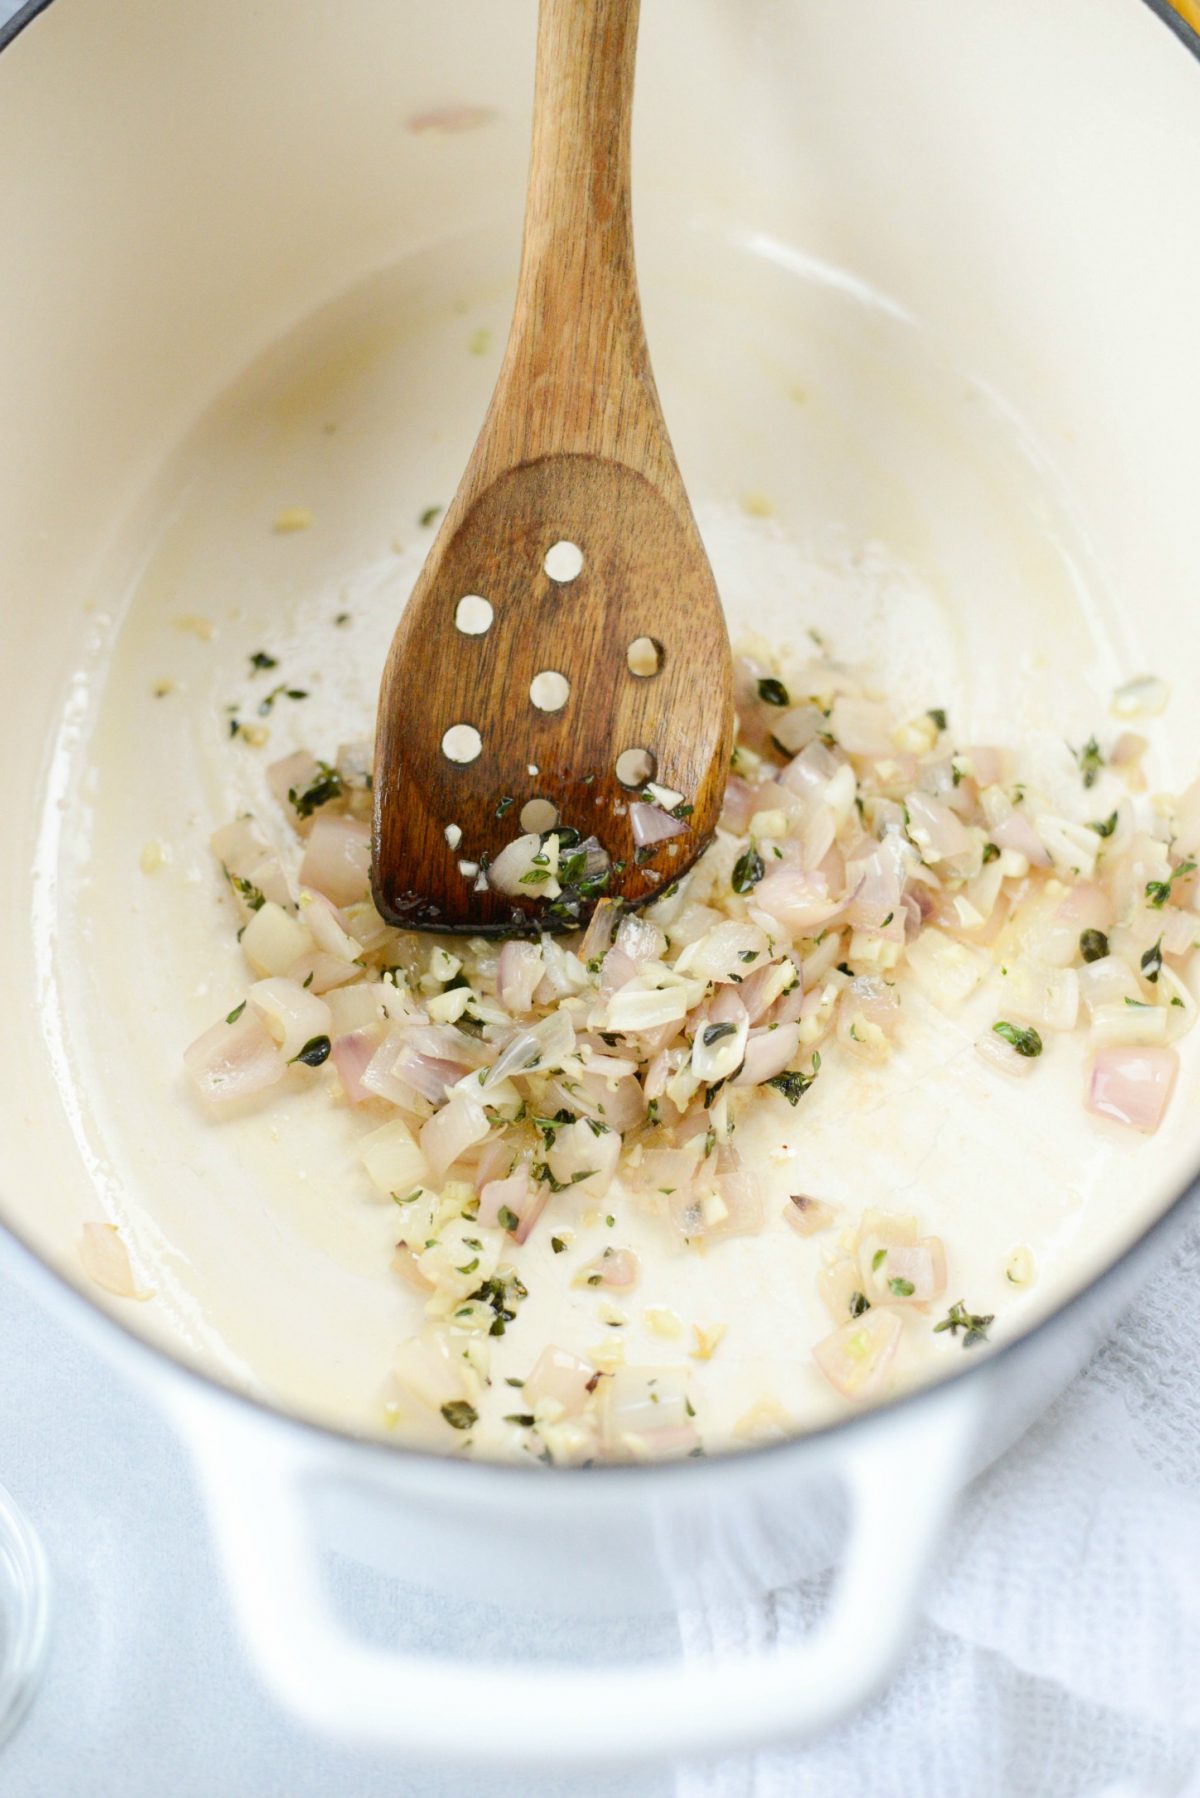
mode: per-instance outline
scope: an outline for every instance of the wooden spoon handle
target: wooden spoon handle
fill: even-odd
[[[475,482],[513,464],[556,453],[593,453],[628,463],[673,485],[678,482],[652,377],[640,311],[634,262],[630,193],[631,109],[640,0],[540,0],[533,135],[522,258],[513,323],[491,411],[480,443]]]

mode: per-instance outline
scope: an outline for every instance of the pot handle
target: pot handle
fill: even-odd
[[[734,1657],[562,1668],[544,1663],[479,1663],[386,1650],[354,1640],[336,1617],[322,1588],[305,1487],[315,1465],[308,1445],[248,1412],[195,1394],[177,1413],[195,1455],[243,1637],[265,1683],[301,1722],[355,1746],[394,1750],[411,1759],[518,1767],[586,1768],[751,1750],[810,1739],[861,1707],[889,1678],[908,1639],[922,1586],[975,1441],[989,1383],[967,1379],[932,1391],[847,1434],[837,1464],[848,1491],[850,1518],[844,1557],[825,1615],[805,1638],[792,1646]]]

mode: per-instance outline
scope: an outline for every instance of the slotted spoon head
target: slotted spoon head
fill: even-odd
[[[482,432],[393,640],[381,687],[376,740],[373,888],[380,914],[404,928],[494,934],[583,925],[602,894],[636,906],[661,894],[690,867],[716,830],[733,738],[732,660],[718,594],[673,455],[649,366],[634,272],[629,195],[629,131],[638,0],[541,0],[532,152],[521,273],[505,359]],[[561,893],[543,860],[515,890],[502,890],[488,872],[507,845],[527,831],[559,837]]]
[[[376,755],[375,897],[382,914],[408,927],[486,933],[584,923],[602,892],[638,906],[665,891],[710,841],[719,813],[733,734],[729,644],[716,587],[694,525],[641,471],[586,455],[555,455],[507,471],[483,491],[436,546],[401,621],[385,672]],[[486,871],[515,836],[557,827],[567,879],[560,894],[547,893],[536,868],[523,896],[497,891]],[[598,851],[572,856],[570,847],[594,838],[608,861],[605,877]],[[674,835],[639,845],[638,836],[670,830]]]

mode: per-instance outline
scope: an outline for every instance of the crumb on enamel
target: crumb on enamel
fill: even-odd
[[[706,1329],[696,1325],[692,1325],[696,1346],[690,1353],[691,1358],[703,1361],[710,1360],[727,1331],[726,1324],[719,1324]]]

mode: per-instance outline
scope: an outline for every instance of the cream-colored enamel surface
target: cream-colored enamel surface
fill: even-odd
[[[0,115],[0,167],[12,141],[26,184],[0,190],[0,224],[23,232],[32,256],[0,276],[0,307],[28,352],[1,376],[6,444],[3,703],[12,726],[1,967],[13,1019],[0,1058],[10,1117],[0,1154],[0,1208],[71,1276],[80,1219],[119,1219],[154,1299],[124,1313],[141,1328],[232,1377],[315,1415],[379,1426],[391,1350],[412,1325],[412,1304],[386,1269],[396,1214],[371,1199],[353,1153],[359,1122],[291,1088],[256,1116],[214,1126],[197,1114],[178,1073],[182,1046],[241,997],[244,976],[205,841],[240,805],[264,812],[263,765],[301,742],[323,751],[367,728],[384,648],[428,540],[418,514],[451,493],[495,374],[511,289],[515,221],[523,157],[526,39],[477,5],[374,9],[335,28],[321,7],[124,7],[142,50],[122,107],[89,115],[102,149],[36,163],[45,128],[33,98],[54,69],[57,108],[97,109],[95,67],[112,49],[72,0],[61,0],[12,52],[18,104]],[[1153,736],[1153,784],[1185,784],[1200,762],[1194,589],[1200,554],[1186,453],[1200,392],[1187,322],[1170,297],[1200,279],[1200,243],[1167,208],[1158,176],[1200,151],[1196,72],[1158,24],[1131,3],[1014,10],[914,0],[901,25],[891,7],[647,6],[640,119],[640,251],[648,327],[667,415],[733,624],[799,642],[812,627],[914,709],[944,704],[964,739],[1016,741],[1039,779],[1069,779],[1062,742],[1106,727],[1110,689],[1133,672],[1163,673],[1175,696]],[[728,1332],[697,1378],[705,1422],[731,1422],[765,1393],[798,1422],[829,1407],[806,1350],[824,1325],[812,1291],[823,1239],[802,1242],[777,1222],[786,1191],[910,1211],[948,1242],[952,1295],[1017,1329],[1137,1231],[1200,1164],[1195,1044],[1164,1132],[1148,1144],[1099,1128],[1080,1112],[1082,1043],[1057,1042],[1027,1084],[989,1078],[969,1044],[995,1007],[987,995],[950,1023],[911,1005],[902,1053],[880,1073],[827,1067],[778,1140],[762,1144],[771,1235],[684,1258],[619,1198],[613,1228],[556,1205],[576,1240],[556,1266],[541,1227],[528,1248],[529,1303],[497,1353],[496,1372],[524,1374],[545,1336],[585,1349],[621,1333],[630,1360],[686,1359],[693,1324]],[[608,1244],[637,1247],[645,1265],[622,1332],[605,1327],[593,1293],[563,1290],[562,1271]],[[263,749],[229,740],[224,707],[258,700],[246,657],[263,647],[310,699],[275,704]],[[404,120],[459,99],[494,109],[474,131],[413,133]],[[1033,1246],[1039,1278],[1024,1296],[1005,1285],[1004,1264],[1018,1242]],[[196,102],[161,111],[166,68],[189,68]],[[1136,130],[1107,101],[1118,78],[1147,96]],[[55,180],[75,155],[85,203],[68,207]],[[677,1314],[684,1334],[663,1338],[645,1319],[658,1306]],[[272,529],[298,508],[312,513],[306,530]]]

